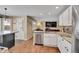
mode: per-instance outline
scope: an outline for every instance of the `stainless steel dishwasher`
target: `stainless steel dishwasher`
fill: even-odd
[[[34,44],[43,45],[43,33],[44,35],[43,31],[35,31],[34,34]]]

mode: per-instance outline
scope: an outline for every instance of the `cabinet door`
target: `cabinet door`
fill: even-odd
[[[69,18],[68,23],[71,27],[72,23],[72,20],[73,22],[72,17],[72,6],[71,6],[68,8],[69,12],[68,10],[69,15],[68,13],[68,20]]]
[[[47,46],[56,47],[57,43],[57,38],[55,34],[45,34],[44,37],[44,45]]]
[[[65,11],[66,12],[66,15],[65,14],[66,18],[65,18],[67,22],[66,26],[71,26],[72,25],[72,6],[71,6]],[[66,18],[67,18],[67,19]]]
[[[71,45],[68,41],[64,40],[64,45],[65,53],[71,53]]]
[[[23,40],[24,38],[24,29],[23,31],[24,27],[23,29],[23,22],[22,24],[23,20],[24,19],[18,18],[16,20],[16,31],[18,31],[15,35],[16,39],[18,39]]]
[[[50,39],[46,37],[44,39],[44,45],[46,46],[50,46]]]
[[[14,39],[15,35],[16,34],[10,33],[12,34],[3,35],[3,46],[6,47],[10,48],[14,46],[15,42],[15,37]]]
[[[68,8],[60,15],[59,20],[59,26],[71,26],[72,24],[72,7],[71,6]]]
[[[59,39],[59,43],[58,47],[61,53],[64,53],[65,51],[64,46],[63,48],[64,44],[63,43],[64,39],[62,38],[63,39]]]
[[[60,15],[59,20],[59,26],[62,26],[63,24],[63,17],[64,16]]]
[[[60,51],[61,53],[62,49],[62,37],[60,36],[58,36],[58,43],[57,44]]]
[[[57,44],[60,51],[61,51],[61,41],[62,40],[58,39],[58,44]]]
[[[62,46],[61,44],[62,48],[61,53],[66,53],[66,46],[63,38],[62,42]]]
[[[51,35],[48,34],[44,34],[44,44],[45,46],[49,46],[50,44],[50,40],[49,36]]]
[[[63,25],[66,26],[67,26],[69,21],[68,16],[68,10],[69,12],[68,8],[63,14]]]
[[[50,38],[50,41],[52,46],[56,46],[57,44],[57,35],[56,34],[52,34]]]

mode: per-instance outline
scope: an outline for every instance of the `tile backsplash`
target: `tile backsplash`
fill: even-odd
[[[67,33],[72,34],[72,26],[64,26],[63,28],[63,32]]]

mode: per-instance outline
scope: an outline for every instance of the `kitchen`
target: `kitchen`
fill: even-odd
[[[71,6],[68,8],[60,15],[59,20],[60,21],[38,21],[36,22],[37,28],[34,32],[34,37],[33,42],[34,46],[36,44],[41,45],[42,43],[43,46],[54,47],[58,47],[61,53],[70,53],[73,51],[71,50],[72,44],[72,31],[73,33],[72,29],[73,25],[72,20],[72,13],[71,15],[72,11],[72,6]]]
[[[56,7],[58,6],[54,6],[50,5],[52,6],[19,6],[19,7],[17,6],[12,7],[14,8],[17,11],[19,9],[19,11],[19,12],[16,12],[14,15],[16,15],[16,16],[7,16],[8,17],[2,16],[0,23],[1,23],[0,30],[1,30],[0,45],[1,46],[3,46],[3,48],[8,48],[6,49],[10,51],[8,52],[33,52],[33,49],[35,53],[36,52],[37,52],[41,53],[38,51],[36,51],[34,50],[37,50],[37,47],[39,51],[40,50],[39,47],[39,46],[42,47],[43,51],[41,52],[43,53],[45,49],[44,50],[43,48],[47,48],[49,51],[50,47],[53,51],[54,52],[53,48],[54,50],[55,48],[55,52],[57,48],[57,53],[71,53],[76,52],[73,50],[77,50],[74,48],[76,47],[77,49],[77,43],[75,47],[74,45],[75,45],[74,42],[75,38],[74,31],[74,26],[75,28],[74,22],[76,25],[75,21],[76,17],[75,19],[76,16],[72,17],[74,16],[72,15],[76,13],[76,9],[75,11],[76,7],[74,6],[62,6]],[[53,11],[54,9],[55,13],[49,12],[49,10],[52,11],[51,9],[53,6]],[[29,9],[29,15],[26,15],[25,12],[27,9],[27,14]],[[8,8],[8,11],[10,7],[11,8],[11,6],[8,6],[7,10]],[[21,9],[25,7],[26,9]],[[22,11],[22,12],[20,15],[19,13]],[[59,13],[59,14],[57,13],[61,11],[61,13]],[[17,10],[16,9],[16,7],[18,8]],[[31,11],[31,9],[32,9],[34,10]],[[57,12],[57,10],[58,10],[60,11]],[[13,10],[12,13],[12,15],[13,15],[13,14]],[[22,50],[20,49],[21,47],[22,49]],[[47,13],[46,15],[44,14]],[[9,34],[11,35],[6,35]],[[6,41],[7,43],[4,42]],[[48,14],[47,12],[48,10]],[[3,45],[2,43],[3,41]],[[41,9],[38,9],[39,8]],[[44,10],[46,11],[43,11]],[[37,17],[38,16],[40,17]],[[32,51],[29,51],[30,50]],[[47,50],[46,51],[47,53]]]

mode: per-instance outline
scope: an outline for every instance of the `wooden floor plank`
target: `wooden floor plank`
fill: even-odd
[[[18,44],[17,44],[13,47],[10,49],[9,48],[9,52],[14,53],[59,53],[59,52],[58,48],[49,47],[38,45],[33,45],[33,40],[31,39],[27,41],[23,41],[22,43]]]

